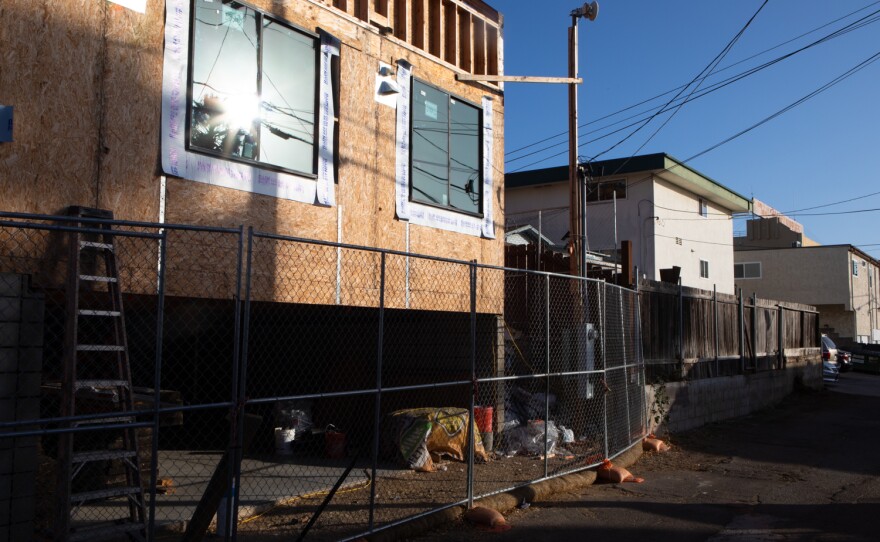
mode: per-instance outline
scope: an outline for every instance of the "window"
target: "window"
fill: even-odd
[[[418,202],[477,215],[481,214],[482,184],[481,162],[482,158],[482,124],[481,109],[414,79],[412,96],[411,157],[411,199]]]
[[[759,279],[762,275],[762,271],[761,262],[750,262],[748,263],[738,263],[734,264],[734,279]]]
[[[708,217],[708,207],[707,203],[704,199],[700,198],[699,201],[699,212],[700,216],[704,217]]]
[[[316,175],[316,87],[317,41],[315,37],[241,3],[228,0],[195,0],[191,67],[188,148],[195,151],[298,173]]]
[[[709,262],[704,260],[700,260],[700,277],[703,278],[709,278]]]
[[[852,275],[854,276],[858,276],[858,267],[859,263],[856,259],[852,260]]]
[[[617,200],[626,198],[626,180],[616,180],[614,181],[605,181],[591,184],[588,188],[587,193],[587,202],[606,201],[614,200],[615,194]]]

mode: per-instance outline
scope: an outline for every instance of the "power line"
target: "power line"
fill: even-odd
[[[867,9],[872,6],[880,3],[880,0],[877,0],[865,6],[810,30],[790,39],[719,69],[713,73],[716,74],[730,69],[738,65],[753,59],[786,45],[815,32]],[[657,95],[585,123],[577,128],[584,128],[590,125],[612,117],[665,96],[685,87],[684,85],[669,90]],[[567,130],[546,137],[542,139],[507,152],[510,155],[559,137],[567,135]]]
[[[790,39],[757,53],[719,69],[714,72],[716,74],[729,69],[793,42],[799,39],[815,32],[867,9],[874,5],[880,3],[880,0],[877,0],[865,6],[810,30]],[[583,128],[650,102],[687,87],[683,85],[664,92],[639,102],[585,123],[577,128]],[[508,155],[513,154],[559,137],[567,135],[569,131],[563,131],[507,152]],[[557,145],[552,145],[550,148]]]
[[[880,20],[880,9],[864,17],[826,35],[800,48],[760,65],[754,67],[709,86],[701,92],[683,102],[684,103],[698,99],[776,64],[808,49],[836,38]],[[623,127],[581,144],[580,147],[591,144],[642,122],[647,117],[641,117],[640,119]],[[506,163],[513,162],[562,145],[565,142],[545,147],[524,155],[507,160]],[[586,133],[586,134],[595,133],[630,119],[636,118],[640,115],[652,110],[649,109]],[[512,171],[519,171],[552,158],[564,155],[568,151],[563,151],[519,167]],[[669,111],[669,109],[659,111],[654,114],[661,114]]]
[[[714,59],[687,85],[671,100],[650,117],[640,126],[622,139],[607,149],[593,156],[592,161],[612,150],[633,136],[660,114],[665,109],[671,105],[684,91],[688,87],[696,83],[686,99],[681,102],[673,112],[650,137],[617,168],[615,174],[629,162],[632,157],[636,154],[659,133],[678,112],[703,82],[714,70],[717,65],[729,52],[770,0],[764,0],[760,7]]]
[[[772,120],[834,86],[840,82],[848,78],[877,60],[880,56],[880,51],[864,60],[824,85],[811,92],[780,110],[747,128],[704,150],[688,158],[685,162],[688,162],[701,156],[725,144],[730,142]]]

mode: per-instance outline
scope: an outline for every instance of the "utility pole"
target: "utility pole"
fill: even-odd
[[[570,225],[569,229],[571,246],[570,261],[571,274],[577,276],[586,276],[586,222],[585,218],[586,200],[586,187],[581,184],[578,168],[578,92],[577,83],[573,82],[569,84],[569,141]],[[578,80],[578,36],[577,27],[579,18],[583,17],[594,21],[598,13],[598,3],[595,1],[587,3],[571,12],[572,24],[568,31],[569,53],[568,57],[569,80]]]

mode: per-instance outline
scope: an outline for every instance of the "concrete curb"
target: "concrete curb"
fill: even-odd
[[[582,489],[595,483],[597,478],[596,471],[591,469],[549,479],[506,492],[486,497],[478,500],[480,506],[494,509],[504,514],[515,508],[524,501],[530,503],[545,501],[554,494]],[[388,542],[405,539],[420,535],[443,524],[459,521],[466,508],[459,506],[455,506],[427,515],[415,520],[364,537],[371,542]],[[627,468],[636,463],[643,453],[641,444],[638,443],[612,460],[616,466]]]

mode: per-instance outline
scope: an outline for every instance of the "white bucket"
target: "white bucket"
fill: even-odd
[[[292,453],[291,443],[295,440],[295,429],[284,429],[280,427],[276,427],[274,430],[275,442],[275,453],[278,455],[291,455]]]

